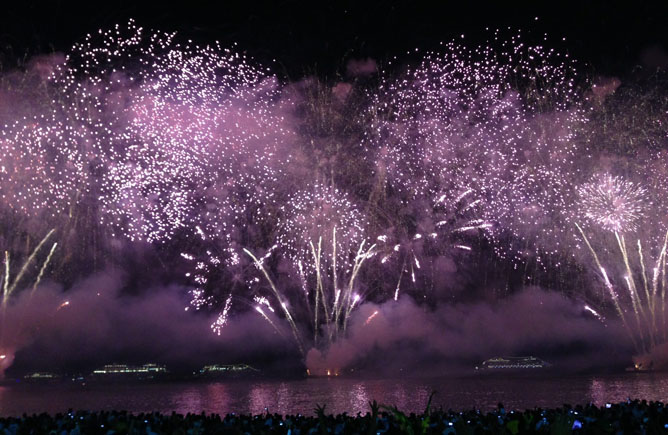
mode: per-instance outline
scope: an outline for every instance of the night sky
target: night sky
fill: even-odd
[[[539,38],[547,31],[553,46],[564,36],[564,45],[572,55],[590,65],[597,74],[624,74],[641,62],[643,52],[652,47],[668,48],[668,2],[590,1],[540,2],[461,2],[457,1],[417,2],[375,1],[357,2],[300,2],[296,1],[206,2],[196,1],[178,4],[119,1],[82,3],[61,1],[45,2],[16,2],[4,7],[1,20],[0,47],[8,62],[27,53],[64,51],[87,33],[135,18],[142,26],[164,30],[175,30],[205,44],[218,39],[224,46],[235,42],[260,62],[276,60],[279,66],[276,72],[292,79],[314,73],[327,76],[340,72],[348,59],[371,57],[381,62],[415,48],[430,49],[463,34],[469,39],[484,38],[484,28],[520,28]]]

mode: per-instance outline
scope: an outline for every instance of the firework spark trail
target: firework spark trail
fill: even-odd
[[[364,324],[365,326],[369,324],[379,313],[378,309],[377,311],[376,309],[366,320]]]
[[[594,315],[597,319],[603,323],[605,323],[604,320],[604,318],[594,309],[590,306],[585,304],[584,309]]]
[[[665,262],[666,245],[668,241],[668,232],[663,238],[663,243],[655,248],[659,253],[655,258],[652,270],[651,286],[647,275],[646,260],[642,241],[639,237],[636,242],[637,248],[637,267],[630,257],[625,234],[637,231],[639,221],[644,218],[653,205],[648,190],[642,185],[633,183],[623,178],[605,174],[593,177],[591,181],[581,186],[578,190],[583,217],[594,225],[592,232],[597,228],[613,235],[624,272],[623,279],[628,290],[629,300],[636,326],[633,330],[626,321],[621,306],[621,300],[612,289],[612,285],[602,266],[598,255],[582,227],[576,223],[576,227],[592,255],[597,266],[603,273],[606,286],[609,290],[618,313],[633,340],[638,352],[646,352],[657,345],[662,339],[658,335],[666,328],[663,324],[664,301],[658,302],[657,294],[665,294],[665,282],[659,282],[662,266]],[[647,239],[651,246],[656,239],[650,235]],[[660,326],[658,320],[659,316],[663,318]]]
[[[5,272],[3,288],[3,296],[2,303],[3,307],[6,307],[7,302],[12,293],[16,290],[17,286],[24,276],[30,265],[32,264],[42,247],[53,234],[55,230],[51,229],[44,237],[33,250],[29,256],[24,262],[13,282],[10,285],[10,255],[8,251],[5,251]],[[47,265],[50,260],[54,248],[52,248],[48,257],[40,270],[41,271],[46,268]],[[42,276],[40,274],[35,284],[37,285]]]
[[[314,300],[307,304],[308,309],[314,307],[313,311],[308,313],[307,318],[311,318],[313,330],[313,345],[317,346],[321,339],[321,333],[327,345],[331,345],[340,335],[345,333],[349,317],[362,298],[359,294],[353,293],[356,286],[356,280],[360,270],[366,259],[374,255],[375,244],[365,248],[365,240],[360,243],[351,264],[345,263],[343,269],[332,270],[332,273],[340,274],[346,284],[341,288],[333,286],[336,281],[326,272],[332,269],[323,262],[327,256],[323,255],[322,244],[323,237],[319,237],[317,247],[312,241],[308,242],[312,255],[312,266],[314,270],[314,279],[305,284],[315,286],[314,291],[303,293],[307,300],[311,294]],[[304,341],[297,327],[293,314],[287,305],[288,296],[280,291],[264,267],[248,249],[243,250],[255,261],[256,267],[260,269],[282,309],[283,315],[290,325],[295,339],[302,353]],[[332,258],[337,258],[336,226],[332,235]],[[266,301],[266,298],[256,297],[256,301]]]
[[[11,279],[10,270],[10,255],[9,251],[5,251],[5,272],[2,278],[2,300],[0,303],[0,350],[7,353],[6,344],[8,339],[10,344],[15,337],[7,337],[7,315],[9,299],[17,291],[17,286],[21,281],[25,281],[24,277],[30,266],[34,263],[38,253],[50,237],[54,234],[55,230],[53,228],[43,237],[28,257],[23,263],[12,283]],[[35,291],[39,285],[58,244],[54,243],[45,259],[39,268],[39,272],[33,284],[29,296],[31,300]],[[13,354],[4,357],[4,367],[0,368],[0,377],[4,376],[4,371],[13,361]],[[69,305],[69,301],[65,301],[54,311],[58,311],[65,306]],[[13,352],[17,349],[9,349]],[[29,283],[25,288],[30,287]]]
[[[575,225],[577,228],[591,253],[598,269],[603,277],[605,286],[609,292],[614,305],[617,312],[625,327],[634,343],[634,347],[638,348],[635,336],[629,326],[623,311],[619,302],[619,298],[609,279],[606,271],[602,265],[597,254],[583,230],[576,222]]]
[[[283,336],[283,333],[281,331],[272,320],[271,320],[260,306],[256,306],[255,309],[273,328],[280,336]]]
[[[301,354],[305,356],[304,348],[298,329],[290,313],[281,293],[279,291],[263,265],[250,251],[244,248],[244,252],[251,257],[258,269],[262,272],[279,303],[291,327],[292,332]]]
[[[34,284],[30,293],[33,294],[39,285],[49,264],[54,253],[57,247],[58,243],[54,243],[51,248],[41,268],[40,269]]]
[[[229,294],[225,302],[225,304],[222,310],[219,314],[215,322],[211,326],[211,328],[216,335],[221,335],[222,330],[227,324],[229,320],[230,310],[232,306],[232,294]]]

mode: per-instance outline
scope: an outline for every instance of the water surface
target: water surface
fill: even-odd
[[[133,412],[191,413],[263,413],[265,409],[282,414],[297,413],[311,415],[316,404],[326,404],[328,412],[354,414],[368,411],[368,402],[374,399],[383,404],[398,406],[401,410],[419,412],[423,411],[431,391],[436,391],[434,406],[443,408],[492,410],[500,401],[509,409],[560,406],[565,403],[576,404],[594,403],[599,405],[633,398],[668,401],[668,373],[624,373],[598,376],[562,376],[502,377],[373,379],[369,380],[338,378],[312,378],[300,380],[233,380],[221,382],[185,382],[118,384],[109,385],[93,384],[12,385],[0,387],[0,416],[45,412],[54,413],[70,409],[103,410],[125,410]]]

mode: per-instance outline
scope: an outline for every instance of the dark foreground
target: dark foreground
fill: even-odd
[[[374,401],[370,403],[370,410],[364,415],[350,416],[345,413],[336,415],[327,414],[324,406],[315,408],[316,416],[291,415],[283,416],[276,414],[246,415],[190,414],[184,415],[173,413],[171,415],[117,412],[72,412],[54,415],[44,414],[18,417],[0,418],[0,433],[7,434],[236,434],[288,434],[292,435],[313,434],[449,434],[522,434],[526,433],[553,434],[577,433],[588,434],[625,433],[659,434],[668,432],[668,410],[662,402],[651,402],[635,400],[599,407],[592,405],[572,407],[568,405],[553,409],[536,408],[522,412],[506,411],[501,403],[493,412],[485,413],[475,410],[460,412],[427,409],[423,414],[405,414],[395,408],[380,406]]]

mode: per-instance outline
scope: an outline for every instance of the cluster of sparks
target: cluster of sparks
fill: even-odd
[[[651,207],[651,203],[648,199],[646,189],[639,185],[628,181],[620,177],[616,177],[609,174],[605,174],[581,186],[578,191],[586,218],[592,221],[606,230],[613,232],[635,231],[644,211]]]
[[[286,203],[280,207],[280,218],[277,227],[277,242],[294,263],[303,262],[311,257],[311,249],[308,243],[316,241],[322,236],[324,245],[330,246],[334,243],[335,249],[332,253],[327,253],[331,261],[344,261],[349,254],[349,247],[359,245],[364,239],[368,224],[364,215],[349,198],[347,194],[337,189],[320,184],[316,184],[306,189],[290,194]],[[337,258],[330,258],[333,254]]]
[[[408,70],[400,79],[392,78],[382,82],[373,107],[375,121],[369,130],[368,141],[378,149],[378,173],[386,176],[388,183],[404,195],[403,200],[406,204],[430,202],[432,207],[442,201],[456,202],[459,192],[471,192],[481,221],[499,223],[485,234],[494,241],[500,256],[521,258],[526,254],[501,241],[509,232],[515,240],[527,240],[548,255],[559,251],[558,241],[563,238],[563,228],[555,228],[552,222],[564,209],[567,193],[577,170],[578,146],[573,140],[575,126],[586,118],[578,103],[577,73],[568,56],[544,47],[525,45],[518,34],[501,44],[501,50],[491,44],[472,48],[455,42],[445,45],[442,52],[427,54],[421,64]]]
[[[668,245],[668,233],[660,220],[653,222],[655,228],[644,228],[640,232],[638,226],[652,206],[649,189],[641,184],[622,177],[605,174],[597,175],[578,189],[580,212],[583,216],[582,225],[574,224],[590,253],[599,276],[618,315],[633,342],[637,352],[644,353],[666,340],[667,325],[665,311],[666,283],[666,256]],[[613,235],[612,248],[606,241],[606,235]],[[613,266],[610,274],[608,265]]]
[[[235,50],[183,42],[173,33],[149,32],[132,22],[85,37],[45,79],[51,102],[39,115],[5,124],[0,132],[0,199],[4,211],[32,218],[46,217],[52,225],[75,219],[84,208],[110,238],[156,244],[179,239],[181,256],[190,267],[187,277],[192,285],[190,307],[219,311],[211,329],[219,335],[235,312],[235,300],[245,301],[281,335],[292,334],[303,355],[308,345],[329,345],[345,332],[351,314],[373,290],[362,278],[362,267],[392,265],[396,288],[385,298],[397,300],[405,273],[415,284],[428,258],[471,252],[483,238],[503,260],[554,258],[554,264],[586,245],[616,310],[636,338],[656,344],[664,323],[666,239],[663,233],[648,240],[637,237],[637,253],[627,247],[628,234],[635,233],[654,207],[652,191],[665,190],[665,186],[650,187],[607,173],[586,180],[594,161],[586,143],[578,140],[578,127],[589,120],[574,61],[554,50],[524,43],[519,33],[504,41],[498,31],[488,45],[472,47],[452,41],[399,76],[383,75],[377,89],[369,90],[369,104],[359,115],[368,121],[359,144],[375,171],[360,175],[361,185],[336,186],[333,177],[299,165],[299,132],[289,120],[296,115],[293,98],[276,77]],[[629,301],[624,306],[618,287],[602,264],[619,251]],[[597,231],[615,236],[614,249],[603,249]],[[4,282],[3,307],[11,291],[8,271]],[[55,249],[55,243],[36,278],[39,283]],[[627,306],[634,311],[635,326],[628,320]],[[586,310],[603,319],[589,304]]]

